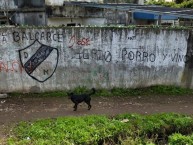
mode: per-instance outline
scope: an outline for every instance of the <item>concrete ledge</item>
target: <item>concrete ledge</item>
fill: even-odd
[[[4,99],[8,97],[8,95],[6,94],[0,94],[0,99]]]

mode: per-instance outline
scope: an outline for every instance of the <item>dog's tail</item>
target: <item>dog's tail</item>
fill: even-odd
[[[90,89],[93,91],[88,95],[90,96],[96,93],[96,89],[94,88]]]

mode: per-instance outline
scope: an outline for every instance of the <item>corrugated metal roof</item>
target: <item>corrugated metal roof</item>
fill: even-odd
[[[158,14],[154,14],[139,12],[134,12],[133,14],[133,18],[136,19],[151,20],[158,20],[159,19],[159,15]],[[162,20],[177,20],[178,18],[179,17],[168,15],[163,14],[161,17]]]
[[[175,16],[183,18],[193,19],[193,9],[183,8],[175,8],[159,6],[150,5],[146,5],[130,4],[100,4],[96,3],[78,2],[64,2],[64,4],[76,5],[84,7],[90,7],[99,8],[110,9],[124,11],[142,12],[147,13],[160,14],[160,15],[165,14],[172,15],[170,16]]]

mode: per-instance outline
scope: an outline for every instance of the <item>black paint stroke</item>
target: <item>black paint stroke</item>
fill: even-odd
[[[48,57],[54,48],[48,46],[42,45],[36,52],[24,65],[24,67],[27,73],[29,74],[33,73],[34,70]]]
[[[48,79],[52,77],[52,76],[55,72],[58,64],[58,61],[59,53],[57,48],[55,48],[45,45],[41,43],[37,40],[35,40],[32,44],[23,49],[19,50],[19,56],[22,67],[24,68],[27,74],[35,80],[39,82],[44,82],[48,80]],[[38,68],[39,65],[50,55],[53,50],[56,50],[57,52],[57,56],[56,65],[54,69],[52,74],[50,76],[43,80],[40,80],[35,77],[31,75],[36,68]],[[21,51],[22,51],[29,48],[36,43],[37,41],[41,46],[31,58],[24,64],[23,64],[21,56]]]

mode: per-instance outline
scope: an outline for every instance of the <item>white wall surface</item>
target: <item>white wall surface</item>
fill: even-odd
[[[70,28],[49,28],[39,29],[0,28],[0,92],[23,91],[34,91],[34,88],[41,91],[61,90],[82,86],[99,88],[124,87],[142,87],[159,84],[166,85],[177,85],[182,86],[188,80],[182,81],[184,74],[187,50],[191,42],[188,31],[178,30],[140,29],[135,29],[131,30],[124,28]]]
[[[52,5],[59,6],[63,5],[64,2],[90,2],[103,3],[103,0],[45,0],[47,6],[48,5]]]
[[[47,21],[48,26],[59,26],[63,25],[67,26],[67,24],[73,23],[80,24],[84,26],[92,25],[93,26],[104,26],[106,23],[106,19],[104,18],[81,18],[83,19],[79,18],[71,18],[73,19],[67,18],[61,18],[57,17],[59,18],[48,18]]]

